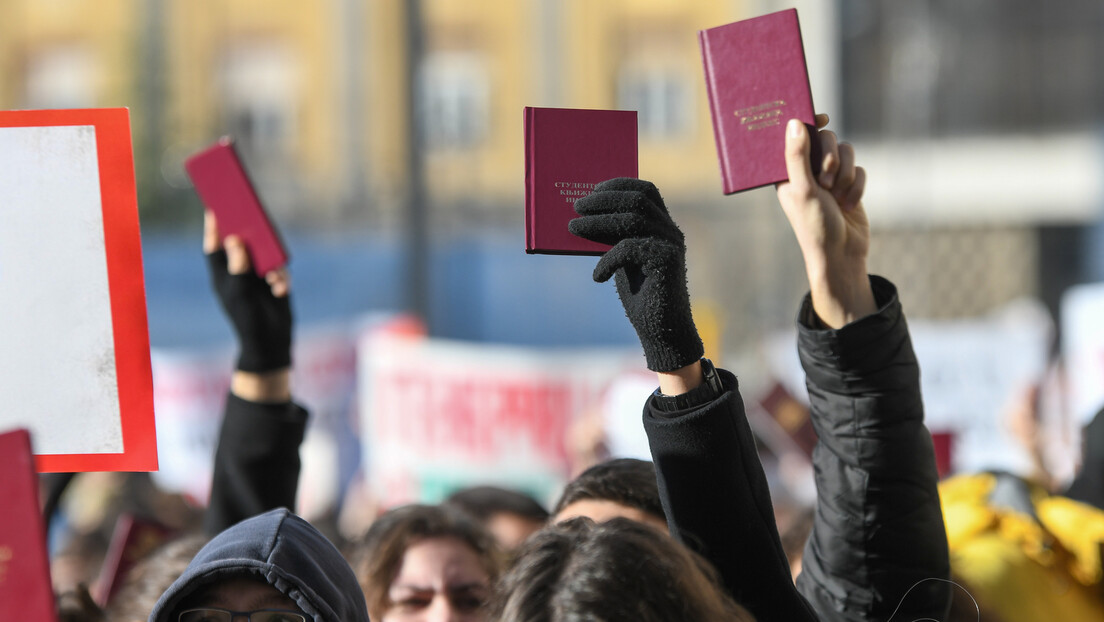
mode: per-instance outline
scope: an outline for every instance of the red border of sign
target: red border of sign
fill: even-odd
[[[130,133],[129,110],[125,108],[0,112],[0,127],[94,126],[95,130],[103,215],[103,221],[123,444],[124,452],[113,454],[52,454],[35,456],[36,469],[41,472],[112,471],[153,471],[158,469],[153,400],[153,390],[134,164]]]

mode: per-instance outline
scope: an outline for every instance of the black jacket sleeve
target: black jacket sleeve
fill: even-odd
[[[870,277],[880,311],[837,330],[822,330],[807,296],[799,319],[799,353],[807,378],[812,420],[819,438],[813,457],[817,490],[817,505],[812,533],[806,548],[798,588],[824,620],[853,621],[888,620],[900,604],[894,620],[944,619],[950,602],[950,585],[925,579],[949,579],[949,556],[937,488],[937,475],[931,438],[924,425],[918,367],[894,285],[878,277]]]
[[[1084,430],[1082,436],[1083,447],[1082,466],[1066,493],[1067,496],[1075,500],[1090,504],[1099,509],[1104,510],[1104,408],[1096,414],[1091,422]]]
[[[294,510],[300,466],[299,448],[304,436],[308,414],[306,410],[293,402],[269,404],[248,401],[229,394],[216,452],[210,502],[204,518],[204,530],[212,536],[237,522],[272,509],[284,507]]]
[[[727,371],[717,370],[725,390],[721,396],[705,405],[674,413],[657,410],[651,398],[644,412],[644,423],[656,469],[660,495],[672,535],[710,561],[719,572],[723,585],[736,600],[751,611],[760,622],[778,621],[799,622],[817,619],[797,591],[791,579],[789,564],[780,542],[766,479],[746,417],[735,377]]]

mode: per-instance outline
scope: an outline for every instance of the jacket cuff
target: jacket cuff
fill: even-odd
[[[907,329],[895,286],[888,280],[871,274],[870,281],[878,310],[874,313],[854,321],[838,329],[823,328],[813,309],[811,295],[806,294],[797,318],[798,338],[799,349],[814,359],[829,359],[833,367],[860,371],[877,369],[885,360],[869,360],[872,351],[886,351],[886,339],[895,335],[907,335]]]
[[[685,394],[684,407],[680,409],[674,406],[676,398],[661,394],[658,388],[650,395],[645,408],[645,419],[650,418],[658,420],[666,420],[677,419],[685,415],[700,411],[703,407],[716,402],[731,392],[738,391],[738,383],[736,377],[732,373],[720,368],[715,368],[715,373],[720,385],[719,390],[704,383],[689,393]]]

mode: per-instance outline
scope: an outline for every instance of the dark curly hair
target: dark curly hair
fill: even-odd
[[[579,500],[601,500],[610,501],[639,510],[654,517],[665,523],[666,519],[660,499],[654,466],[652,462],[637,459],[621,458],[600,463],[589,468],[566,485],[552,514],[558,514],[569,505]]]
[[[724,592],[712,567],[702,558],[653,527],[622,518],[598,524],[588,518],[575,518],[546,528],[532,537],[522,549],[514,566],[501,580],[490,608],[490,621],[501,622],[650,622],[753,621],[753,617]]]

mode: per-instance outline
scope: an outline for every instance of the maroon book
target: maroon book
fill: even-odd
[[[589,193],[597,183],[616,177],[638,177],[637,115],[635,111],[540,108],[526,107],[524,111],[525,163],[526,253],[550,254],[600,255],[611,247],[580,238],[568,232],[568,222],[577,216],[574,210],[574,202]]]
[[[814,130],[815,118],[797,12],[791,9],[698,32],[720,166],[724,193],[729,194],[788,180],[784,155],[785,125],[790,118],[798,118]],[[820,157],[813,157],[814,171],[819,169]]]
[[[30,622],[56,622],[54,602],[45,537],[45,527],[38,501],[38,483],[33,464],[29,432],[20,429],[0,435],[0,498],[2,505],[0,512],[0,620],[18,620]]]
[[[100,571],[94,594],[96,602],[105,607],[109,604],[133,567],[153,550],[168,540],[173,534],[171,529],[155,521],[138,518],[128,513],[123,513],[117,520],[107,553]]]
[[[201,200],[216,216],[221,236],[236,235],[240,237],[248,250],[255,272],[260,276],[285,265],[288,259],[288,254],[277,232],[267,215],[233,145],[230,138],[224,137],[211,147],[185,160],[185,167]]]

